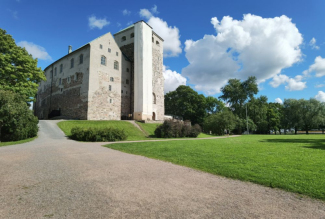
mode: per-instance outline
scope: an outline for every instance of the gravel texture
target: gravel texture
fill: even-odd
[[[63,133],[56,125],[57,121],[40,121],[40,130],[38,139],[28,143],[0,148],[0,218],[93,218],[257,218],[325,218],[325,203],[295,194],[254,184],[225,178],[198,171],[169,163],[128,154],[102,147],[102,143],[82,143],[66,139]]]

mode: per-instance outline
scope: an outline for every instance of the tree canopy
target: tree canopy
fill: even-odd
[[[44,73],[41,68],[37,67],[37,59],[33,59],[33,57],[27,52],[25,48],[17,46],[12,36],[7,34],[5,30],[0,29],[0,89],[5,90],[9,90],[19,94],[24,97],[26,102],[34,101],[37,91],[39,82],[46,79]]]

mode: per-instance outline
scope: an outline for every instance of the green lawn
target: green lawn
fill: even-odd
[[[174,163],[205,171],[210,173],[260,184],[271,187],[275,187],[320,199],[325,200],[325,135],[280,135],[251,135],[238,137],[221,139],[160,142],[126,143],[106,145],[107,147],[129,153],[141,155]]]
[[[61,129],[67,136],[71,136],[71,129],[74,127],[79,126],[87,128],[90,127],[112,127],[122,129],[124,129],[126,133],[128,136],[127,140],[131,141],[136,140],[146,140],[147,138],[141,130],[140,130],[130,123],[125,121],[91,121],[77,120],[75,121],[63,121],[58,123],[58,125]]]
[[[32,141],[38,137],[32,137],[34,138],[30,138],[18,141],[2,142],[0,142],[0,147],[5,146],[20,144],[25,143]]]

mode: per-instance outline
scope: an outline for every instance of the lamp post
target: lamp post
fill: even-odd
[[[249,134],[248,123],[247,109],[247,102],[246,104],[246,116],[247,130],[247,134]]]

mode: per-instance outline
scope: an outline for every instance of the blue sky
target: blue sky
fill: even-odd
[[[39,58],[39,66],[43,69],[52,62],[65,55],[70,44],[75,49],[108,32],[115,33],[132,23],[141,20],[148,22],[158,34],[165,39],[164,47],[165,55],[164,61],[165,69],[164,73],[166,81],[165,90],[169,91],[174,89],[181,84],[189,85],[200,93],[217,97],[221,95],[220,88],[231,78],[244,79],[252,75],[257,77],[259,84],[260,91],[258,95],[266,95],[271,102],[283,100],[287,98],[307,98],[314,97],[325,102],[325,1],[320,0],[310,1],[295,0],[283,1],[274,0],[270,1],[169,1],[121,1],[114,3],[110,1],[81,1],[59,0],[55,1],[27,0],[0,0],[0,28],[4,29],[11,35],[20,46],[24,46],[33,56]]]

